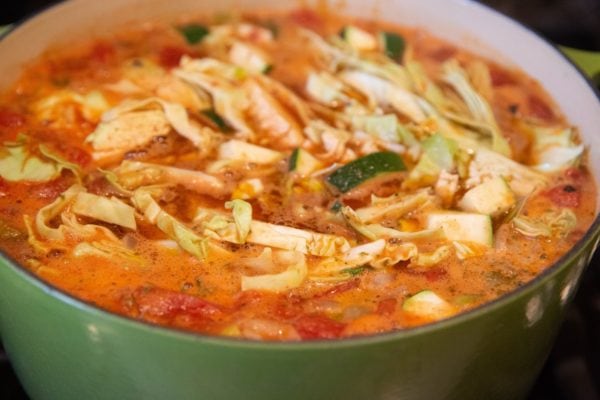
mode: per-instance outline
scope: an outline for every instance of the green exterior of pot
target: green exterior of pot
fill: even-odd
[[[325,342],[291,343],[264,343],[204,337],[152,326],[110,314],[75,300],[46,286],[21,268],[5,259],[0,266],[0,330],[3,342],[16,371],[30,396],[35,399],[254,399],[258,400],[279,399],[407,399],[511,399],[524,398],[546,359],[564,312],[598,240],[596,233],[559,265],[519,291],[469,313],[425,327],[367,338]]]
[[[0,336],[18,376],[32,399],[165,399],[334,400],[367,399],[434,400],[455,399],[516,400],[524,398],[545,361],[567,306],[576,290],[582,274],[598,242],[600,223],[598,218],[583,241],[560,261],[535,280],[517,291],[483,307],[448,320],[420,328],[366,338],[324,342],[288,343],[264,343],[207,337],[161,328],[113,315],[81,302],[43,283],[7,258],[0,257]],[[129,7],[131,12],[118,12],[119,18],[179,15],[191,8],[229,9],[236,0],[213,2],[146,0],[114,0],[103,2],[79,0],[76,4],[50,10],[24,29],[16,31],[15,42],[0,60],[0,86],[12,81],[22,62],[67,33],[88,31],[106,33],[110,10]],[[594,112],[577,112],[583,105],[597,100],[583,82],[569,82],[568,87],[553,94],[561,101],[560,93],[570,93],[560,105],[579,124],[594,116]],[[393,7],[397,13],[383,13],[384,18],[404,15],[417,5],[430,14],[440,9],[441,1],[406,2],[382,1],[382,10]],[[600,173],[600,135],[595,135],[600,124],[588,121],[584,125],[585,142],[590,144],[590,160],[597,177]],[[475,6],[457,1],[452,3],[454,12],[438,11],[437,25],[443,32],[446,16],[457,18]],[[269,8],[290,7],[288,3],[275,0],[244,0],[244,7],[259,5]],[[351,12],[363,16],[364,2],[347,0]],[[484,38],[499,49],[498,35],[488,33]],[[491,25],[487,19],[470,18],[472,24]],[[573,102],[570,94],[588,91]],[[554,81],[556,71],[552,71],[545,79]]]

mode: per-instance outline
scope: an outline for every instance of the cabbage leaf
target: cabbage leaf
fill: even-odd
[[[245,243],[248,236],[250,232],[252,221],[252,208],[251,204],[243,200],[237,199],[225,203],[225,209],[231,209],[237,231],[238,239],[239,243]]]
[[[305,279],[308,271],[305,254],[294,252],[290,265],[282,272],[275,274],[268,274],[253,276],[241,276],[241,287],[242,291],[251,290],[264,290],[278,293],[287,291],[300,286]]]
[[[135,191],[132,200],[135,206],[144,216],[149,222],[155,225],[171,239],[177,242],[181,248],[194,256],[200,260],[204,260],[208,252],[209,246],[207,238],[199,235],[184,224],[160,208],[160,206],[154,199],[150,190],[146,188],[140,188]]]
[[[476,121],[484,126],[491,135],[492,139],[492,150],[510,158],[512,152],[509,143],[503,135],[497,123],[491,107],[484,97],[479,94],[473,87],[469,81],[469,77],[456,60],[445,63],[443,67],[444,71],[443,79],[455,89],[465,103],[471,114]],[[458,122],[465,122],[463,120]]]
[[[306,254],[325,257],[343,253],[350,248],[348,241],[341,236],[326,234],[253,220],[252,220],[246,242],[291,251],[296,251]],[[200,208],[194,219],[195,225],[194,229],[201,231],[203,235],[216,239],[232,243],[238,243],[238,234],[233,218],[216,211]],[[220,229],[214,229],[216,220]],[[221,217],[228,223],[223,225]],[[220,218],[215,220],[215,215]]]
[[[213,176],[200,171],[191,170],[157,164],[134,161],[124,160],[118,167],[111,171],[117,180],[118,185],[123,187],[127,190],[132,190],[144,186],[160,184],[165,184],[180,185],[190,190],[198,193],[219,196],[224,194],[228,191],[225,185],[221,180]]]
[[[71,211],[75,214],[99,220],[107,223],[119,225],[132,230],[136,230],[135,212],[133,208],[116,198],[108,198],[84,192],[79,192],[74,198],[71,207]]]

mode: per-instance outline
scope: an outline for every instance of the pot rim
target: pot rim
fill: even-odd
[[[423,325],[364,336],[333,339],[326,339],[302,341],[263,341],[232,337],[208,335],[179,328],[159,325],[142,320],[108,311],[89,302],[78,298],[50,283],[43,280],[0,249],[0,264],[4,264],[33,286],[60,301],[96,317],[107,319],[112,323],[123,324],[133,329],[139,329],[148,333],[190,342],[218,345],[222,347],[245,349],[275,351],[283,350],[294,351],[336,349],[398,341],[447,329],[470,321],[502,307],[535,291],[560,270],[585,255],[585,249],[591,245],[593,255],[600,239],[600,212],[597,205],[596,215],[593,222],[585,233],[570,250],[534,278],[523,285],[492,300],[481,305],[448,318]],[[600,104],[600,91],[585,74],[582,69],[561,51],[558,46],[524,24],[484,4],[472,0],[467,2],[470,7],[479,8],[502,19],[536,38],[540,42],[551,47],[560,57],[574,68],[590,89]],[[0,42],[26,22],[68,1],[62,0],[29,14],[13,24],[0,34]],[[600,185],[600,177],[595,176],[596,186]]]

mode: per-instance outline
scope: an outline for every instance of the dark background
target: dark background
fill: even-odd
[[[574,303],[568,312],[554,348],[528,400],[600,400],[600,252],[593,260],[587,271]],[[600,0],[484,0],[481,1],[519,20],[550,40],[558,44],[589,50],[600,51]],[[21,0],[17,3],[13,0],[4,0],[0,7],[0,25],[14,22],[50,4],[58,2],[55,0]],[[8,359],[0,346],[0,400],[24,400],[26,397],[13,373]]]

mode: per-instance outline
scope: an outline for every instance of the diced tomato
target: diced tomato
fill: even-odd
[[[338,322],[324,316],[318,315],[304,315],[296,320],[293,324],[301,338],[306,340],[323,339],[334,339],[340,337],[341,334],[346,325],[345,323]]]
[[[544,194],[555,204],[561,207],[569,207],[574,208],[579,206],[581,194],[579,189],[575,186],[567,184],[565,185],[560,185],[548,190]]]
[[[319,30],[324,26],[324,21],[318,13],[313,10],[303,8],[295,10],[290,13],[290,17],[292,21],[301,26],[313,30]]]
[[[59,178],[52,181],[43,183],[37,183],[31,184],[31,193],[36,197],[40,199],[51,200],[55,199],[69,187],[70,181],[63,179]]]
[[[256,303],[260,302],[263,297],[264,297],[262,293],[258,291],[252,290],[248,290],[240,293],[236,296],[234,304],[234,309],[238,310],[248,305],[256,304]]]
[[[0,128],[4,127],[7,128],[17,128],[23,126],[25,123],[25,118],[23,115],[16,112],[5,109],[0,109]]]
[[[161,49],[159,53],[159,60],[160,64],[167,68],[172,68],[178,66],[181,58],[188,53],[186,50],[180,47],[170,46],[166,46]]]
[[[393,298],[389,298],[382,300],[379,302],[376,310],[377,314],[385,315],[389,315],[393,313],[395,311],[397,304],[397,299]]]
[[[578,182],[582,179],[584,175],[584,170],[583,172],[581,168],[576,167],[572,167],[567,169],[564,171],[565,178],[566,177],[576,182]]]
[[[114,46],[107,42],[103,41],[98,41],[92,48],[89,55],[89,58],[94,61],[101,63],[106,63],[112,60],[116,53]]]
[[[276,303],[274,313],[279,317],[283,319],[292,319],[298,316],[302,311],[302,298],[295,296],[281,296],[281,299]]]
[[[352,289],[358,287],[359,283],[359,279],[352,279],[339,284],[338,284],[315,296],[316,297],[323,297],[333,295],[347,291]]]
[[[492,85],[495,87],[507,85],[512,85],[516,83],[510,74],[499,68],[492,67],[490,70],[490,74]]]
[[[443,278],[447,273],[446,269],[440,268],[430,268],[432,269],[428,269],[424,274],[425,278],[430,282],[434,282],[439,280]]]
[[[133,294],[134,301],[137,305],[142,316],[153,317],[172,318],[181,314],[210,319],[214,319],[221,315],[222,311],[220,307],[212,303],[195,296],[160,288],[153,287],[149,288],[143,287],[136,290]]]
[[[73,146],[61,146],[61,150],[62,152],[68,160],[79,165],[83,167],[87,166],[91,162],[92,158],[91,155],[86,151],[80,148]]]
[[[529,110],[531,115],[545,121],[552,121],[555,117],[554,113],[550,107],[541,99],[538,96],[532,95],[528,97],[528,104]]]
[[[445,46],[443,46],[436,49],[428,54],[434,60],[439,62],[443,62],[447,60],[455,55],[456,51],[454,48]]]

